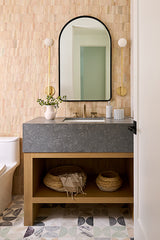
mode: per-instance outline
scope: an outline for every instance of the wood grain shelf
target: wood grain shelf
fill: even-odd
[[[120,152],[108,152],[100,153],[102,152],[97,153],[91,152],[93,153],[83,153],[85,152],[77,153],[60,153],[54,152],[56,153],[25,153],[25,156],[31,156],[33,158],[80,158],[78,157],[83,158],[133,158],[133,153],[132,153],[124,152],[126,153]]]
[[[123,186],[118,190],[114,192],[104,192],[99,190],[95,183],[90,181],[91,182],[88,182],[86,187],[83,191],[87,194],[86,195],[82,194],[78,194],[73,200],[71,197],[67,197],[66,193],[63,193],[52,190],[46,187],[42,184],[32,199],[33,204],[34,203],[133,203],[133,194],[131,190],[127,184]]]
[[[133,207],[133,203],[134,199],[133,194],[133,153],[25,153],[24,156],[24,223],[25,226],[32,226],[35,219],[39,210],[40,204],[55,203],[112,203],[127,203]],[[42,180],[48,170],[58,165],[71,164],[80,165],[86,172],[88,176],[86,187],[84,191],[87,195],[79,194],[73,199],[71,197],[67,197],[66,193],[57,192],[48,188],[42,184]],[[119,172],[122,177],[125,176],[124,185],[118,190],[114,192],[106,192],[100,191],[95,182],[95,175],[93,176],[91,174],[97,174],[104,169],[113,169],[118,172]]]

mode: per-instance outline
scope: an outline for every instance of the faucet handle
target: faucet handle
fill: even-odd
[[[91,118],[93,118],[97,117],[97,112],[91,112]]]
[[[75,112],[73,113],[75,118],[77,118],[79,116],[78,112]]]

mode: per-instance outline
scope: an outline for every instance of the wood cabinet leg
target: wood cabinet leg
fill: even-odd
[[[33,204],[28,202],[29,203],[25,203],[24,206],[24,226],[32,226],[33,224]]]
[[[29,226],[33,225],[33,206],[32,202],[33,186],[32,187],[33,179],[33,169],[32,158],[30,153],[25,153],[24,156],[24,226]]]

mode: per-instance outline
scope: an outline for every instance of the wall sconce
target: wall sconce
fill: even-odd
[[[53,46],[54,42],[54,40],[52,39],[46,38],[44,41],[44,45],[45,43],[46,47],[48,47],[48,85],[45,89],[45,94],[49,95],[51,95],[49,96],[54,95],[55,91],[54,87],[50,86],[50,75],[51,59],[51,46]]]
[[[121,38],[118,40],[118,44],[121,49],[121,86],[117,88],[117,94],[120,96],[125,96],[127,94],[127,90],[123,85],[123,49],[127,44],[127,40],[123,38]]]

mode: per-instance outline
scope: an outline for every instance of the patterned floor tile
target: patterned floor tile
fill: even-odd
[[[111,238],[94,238],[94,240],[111,240]]]
[[[45,238],[41,237],[41,240],[58,240],[58,238],[51,238],[53,239],[49,238]],[[72,239],[71,238],[71,240],[72,240]]]
[[[87,238],[90,238],[94,236],[93,233],[93,227],[85,224],[83,225],[78,227],[77,231],[77,235],[79,236],[83,236]]]
[[[125,217],[125,222],[127,227],[132,227],[133,229],[133,221],[132,216],[129,215]]]
[[[111,238],[111,240],[130,240],[130,238]]]
[[[6,240],[10,239],[9,240],[11,239],[16,240],[22,240],[27,228],[28,227],[24,227],[25,226],[21,227],[1,227],[0,230],[0,240],[4,239]]]
[[[85,217],[80,216],[79,218],[78,216],[78,226],[86,225],[87,227],[87,225],[92,226],[93,226],[94,223],[93,216],[89,216]]]
[[[60,229],[58,237],[60,238],[58,239],[68,238],[72,238],[76,239],[77,233],[77,227],[75,226],[65,227],[67,226],[62,226]]]
[[[93,229],[93,233],[94,237],[99,238],[110,238],[111,236],[111,230],[109,226],[102,227],[98,226],[94,226]]]
[[[111,229],[111,237],[116,239],[120,239],[119,238],[124,240],[124,239],[128,238],[128,233],[126,227],[127,226],[123,226],[117,225],[116,226],[112,226]]]
[[[110,226],[113,226],[117,224],[124,226],[126,226],[126,224],[123,216],[118,217],[117,218],[115,217],[109,217],[109,222]]]
[[[66,237],[61,237],[56,240],[78,240],[77,236],[76,238],[74,237],[68,237],[64,236]],[[50,240],[51,240],[51,239],[50,238]]]
[[[23,223],[24,219],[23,204],[23,199],[21,196],[17,196],[13,199],[13,203],[1,214],[0,219],[0,240],[34,240],[38,239],[45,240],[134,240],[134,233],[133,222],[129,212],[129,209],[127,205],[97,204],[96,205],[90,204],[81,204],[83,205],[75,204],[45,204],[40,210],[39,214],[34,223],[34,226],[24,227]]]
[[[8,208],[4,210],[3,214],[1,214],[0,219],[0,227],[3,226],[23,226],[23,214],[24,216],[23,207],[23,198],[20,196],[15,196],[17,197],[13,198],[13,201]],[[17,221],[18,219],[18,223]]]
[[[133,227],[127,227],[127,230],[129,238],[132,239],[134,238],[134,231]]]
[[[94,226],[98,226],[102,227],[106,226],[110,226],[109,221],[109,220],[108,216],[94,216]]]

